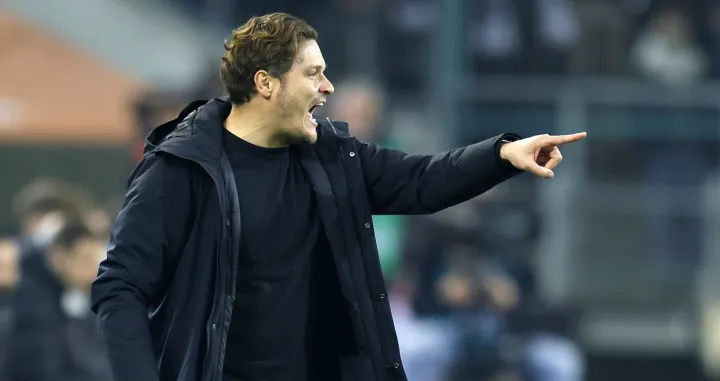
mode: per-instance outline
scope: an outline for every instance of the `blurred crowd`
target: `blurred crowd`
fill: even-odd
[[[579,381],[585,379],[586,363],[577,330],[582,311],[575,306],[547,302],[537,287],[538,240],[544,233],[535,198],[536,183],[521,177],[467,203],[432,216],[413,217],[377,216],[374,224],[408,378],[412,381]],[[463,30],[467,72],[477,76],[561,75],[634,77],[673,86],[682,86],[708,79],[720,79],[720,2],[709,0],[478,0],[466,2]],[[39,179],[27,185],[11,200],[14,223],[0,239],[0,381],[111,381],[89,304],[88,291],[104,253],[111,222],[120,205],[97,201],[90,192],[58,179]],[[201,23],[236,26],[252,15],[282,10],[303,17],[320,30],[322,50],[329,64],[328,74],[338,91],[325,111],[334,119],[347,121],[356,137],[411,152],[432,152],[463,143],[433,127],[433,120],[402,106],[396,100],[399,93],[429,92],[433,66],[429,52],[441,23],[440,11],[450,0],[267,0],[260,2],[212,0],[154,0],[181,9]],[[642,171],[650,187],[667,184],[699,187],[709,165],[718,154],[693,144],[653,142],[642,150],[652,165]],[[162,88],[142,95],[134,106],[139,128],[133,155],[137,156],[145,134],[189,99],[222,95],[216,63],[211,64],[206,79],[188,94],[165,94]],[[682,252],[700,253],[698,221],[674,221],[661,215],[652,221],[652,248],[661,259]],[[663,205],[674,195],[654,192],[655,204]],[[117,189],[118,198],[126,190]]]
[[[478,0],[463,4],[461,24],[469,70],[479,74],[549,75],[562,74],[598,76],[638,76],[670,84],[683,84],[720,76],[720,3],[711,0]],[[332,73],[362,72],[375,69],[358,65],[375,60],[381,69],[371,73],[393,88],[419,89],[427,82],[427,70],[431,69],[428,52],[443,20],[441,14],[449,1],[437,0],[270,0],[262,2],[231,2],[219,0],[155,0],[179,6],[190,14],[212,23],[232,27],[252,15],[278,11],[284,11],[304,17],[321,31],[323,49],[333,62]],[[375,39],[378,44],[354,44],[348,48],[348,42]],[[347,49],[362,52],[371,57],[358,57]]]
[[[90,309],[90,286],[97,274],[99,262],[104,258],[110,220],[106,211],[93,204],[92,196],[84,190],[58,180],[50,179],[38,179],[20,191],[12,202],[17,224],[17,234],[0,237],[0,357],[0,380],[39,380],[94,381],[111,380],[109,366],[99,342],[96,320]]]

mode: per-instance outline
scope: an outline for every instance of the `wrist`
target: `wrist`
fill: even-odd
[[[510,141],[504,139],[499,142],[500,147],[499,148],[499,155],[500,159],[504,160],[508,160],[507,155],[507,151]]]

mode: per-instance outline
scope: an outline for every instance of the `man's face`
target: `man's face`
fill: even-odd
[[[289,144],[295,144],[303,141],[311,143],[315,142],[317,138],[317,123],[312,112],[320,105],[325,103],[328,95],[334,92],[333,85],[324,74],[326,65],[319,47],[316,41],[307,41],[301,46],[294,64],[281,82],[279,90],[273,101],[278,110],[279,125],[281,129],[280,139]]]
[[[86,238],[80,240],[72,247],[68,251],[60,250],[51,250],[51,263],[56,273],[69,284],[76,288],[83,289],[87,289],[97,276],[98,268],[100,262],[105,248],[105,242],[94,238]]]

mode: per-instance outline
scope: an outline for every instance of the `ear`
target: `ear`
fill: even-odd
[[[260,70],[255,73],[254,80],[256,89],[259,95],[267,99],[270,98],[275,88],[273,78],[266,70]]]

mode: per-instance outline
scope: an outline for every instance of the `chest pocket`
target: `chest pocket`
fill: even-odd
[[[362,174],[362,169],[356,145],[354,140],[350,138],[337,138],[337,143],[333,144],[333,150],[328,150],[323,153],[323,165],[328,174],[335,199],[341,215],[352,216],[356,219],[365,219],[369,218],[369,206],[367,202],[367,195]]]

